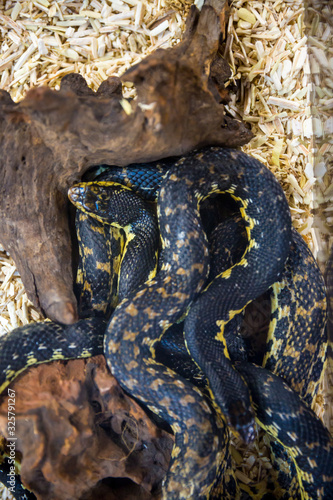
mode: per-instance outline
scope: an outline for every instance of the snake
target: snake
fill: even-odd
[[[293,231],[292,251],[290,252],[288,265],[283,275],[293,272],[294,274],[293,279],[287,279],[285,275],[281,281],[273,286],[273,292],[275,295],[275,303],[279,295],[279,299],[282,304],[286,298],[282,296],[284,288],[288,290],[288,294],[295,293],[295,283],[297,283],[297,275],[299,282],[305,268],[311,272],[309,281],[304,283],[309,283],[308,289],[302,290],[302,293],[311,295],[312,305],[311,313],[318,313],[317,316],[310,315],[314,323],[310,324],[304,320],[304,324],[297,327],[303,331],[308,330],[316,332],[322,332],[326,315],[321,313],[325,308],[325,294],[318,270],[315,264],[310,267],[311,255],[304,242],[297,232]],[[319,361],[314,364],[314,372],[317,371],[317,375],[310,372],[310,376],[313,380],[317,380],[317,384],[314,388],[309,384],[311,394],[314,395],[318,386],[319,379],[318,374],[322,372],[325,356],[325,349],[320,342],[321,338],[313,338],[308,334],[309,342],[305,349],[305,352],[312,350],[312,356]],[[270,321],[274,326],[275,336],[278,332],[276,326],[278,322],[280,332],[284,331],[283,330],[281,317],[278,321]],[[312,366],[311,360],[306,359],[306,354],[302,360],[302,367]],[[305,317],[303,309],[303,315],[299,305],[301,301],[293,299],[298,306],[298,314],[301,318]],[[299,375],[298,379],[303,382],[303,386],[307,386],[304,382],[304,370],[299,370]],[[319,283],[316,293],[310,288],[315,281]],[[291,338],[293,343],[297,337],[294,331],[286,337]],[[288,359],[288,348],[282,347],[279,352],[287,351],[284,360]],[[313,351],[313,347],[317,344],[320,346],[320,352]],[[319,328],[310,328],[318,321],[319,321]],[[289,283],[293,283],[293,291],[287,288]],[[192,308],[190,313],[186,321],[190,318],[195,308]],[[271,328],[270,338],[274,338]],[[292,371],[297,371],[293,365],[292,363]],[[272,353],[271,342],[267,342],[270,347]],[[295,349],[296,355],[299,356],[297,349]],[[196,318],[200,318],[200,315],[196,314]],[[300,334],[297,341],[300,342]],[[273,308],[275,307],[275,313],[277,309],[273,304]],[[271,361],[274,356],[270,356]],[[298,386],[295,382],[293,386]],[[309,307],[310,301],[307,302]],[[326,342],[323,342],[324,347]]]
[[[187,337],[186,344],[192,357],[203,370],[208,379],[213,401],[219,406],[225,404],[232,424],[244,430],[243,436],[251,432],[254,419],[249,393],[243,378],[233,368],[229,360],[223,334],[225,325],[251,301],[266,290],[281,273],[288,255],[291,229],[289,208],[283,193],[274,176],[259,163],[237,151],[211,148],[188,156],[176,163],[163,180],[159,191],[158,212],[161,238],[163,246],[161,268],[154,279],[140,287],[134,296],[121,302],[112,316],[105,335],[105,354],[112,373],[122,386],[170,424],[175,436],[175,449],[164,485],[164,498],[207,498],[212,485],[209,478],[216,475],[221,443],[207,444],[213,440],[211,423],[205,432],[199,432],[192,422],[210,422],[210,409],[203,409],[194,387],[183,381],[180,385],[175,374],[154,359],[154,346],[169,326],[182,318],[192,304],[191,311],[200,307],[201,317],[187,330],[194,335],[201,331],[201,351]],[[215,278],[196,302],[205,284],[209,268],[209,256],[207,239],[202,228],[199,211],[201,203],[210,196],[227,192],[235,201],[244,220],[249,243],[239,263]],[[233,392],[225,393],[224,378]],[[235,282],[239,287],[238,294],[234,294]],[[275,217],[278,210],[282,217]],[[222,294],[224,301],[217,300]],[[162,386],[164,398],[160,397]],[[221,370],[222,359],[225,369]],[[188,314],[185,323],[190,319]]]
[[[136,340],[135,344],[136,350],[137,353],[138,351],[137,344],[140,344],[139,340],[141,340],[141,345],[143,344],[144,345],[146,341],[145,337],[144,339],[140,338],[140,333],[136,334],[139,335],[133,334],[133,330],[127,333],[129,340],[133,342],[133,336]],[[132,311],[132,305],[128,306],[127,305],[129,312],[130,310],[129,314],[134,313],[135,318],[136,316],[135,312],[137,310],[136,306]],[[130,365],[126,368],[127,372],[132,370],[136,368],[136,367],[134,362],[132,366]],[[154,285],[159,287],[161,290],[162,288],[161,293],[165,293],[165,289],[159,286],[160,284],[161,283],[158,283]],[[126,325],[130,324],[130,318],[127,317]],[[114,348],[115,343],[115,339],[112,339],[111,343]],[[134,383],[140,385],[140,379],[134,381]],[[155,403],[155,406],[151,408],[155,411],[158,404]],[[123,349],[123,345],[117,347],[117,351],[120,347],[121,351]],[[125,386],[130,393],[130,391],[131,387],[127,386],[126,387],[126,383]],[[156,377],[156,367],[153,362],[153,364],[155,369],[154,374]],[[117,321],[113,318],[110,324],[111,326],[113,321]],[[148,330],[148,326],[143,326],[143,329],[147,328]],[[118,321],[120,321],[116,313],[116,315]],[[128,359],[127,353],[126,351],[126,359]],[[147,402],[144,397],[143,401]],[[189,494],[193,494],[191,493],[187,493],[183,495]],[[163,408],[161,414],[163,415]],[[173,488],[175,486],[174,482],[173,484]],[[171,494],[171,492],[169,492],[169,497]],[[172,232],[171,229],[169,232],[173,233]],[[142,291],[141,291],[137,293],[142,293]],[[125,369],[123,369],[123,372],[125,372]],[[142,317],[141,313],[139,316]],[[163,240],[163,236],[162,234],[162,238]],[[194,493],[195,495],[198,493]],[[146,373],[145,376],[146,378]],[[171,387],[171,382],[170,385]],[[132,389],[133,391],[133,386]]]
[[[152,268],[148,269],[147,281],[115,308],[104,336],[104,351],[111,370],[123,387],[169,423],[174,431],[176,442],[172,455],[171,464],[163,489],[164,498],[207,498],[219,472],[223,452],[228,444],[224,415],[234,416],[233,406],[228,403],[229,394],[221,384],[221,374],[230,373],[241,394],[234,421],[228,423],[246,439],[251,432],[254,415],[258,421],[258,408],[267,408],[266,417],[273,427],[265,422],[261,424],[276,438],[280,434],[273,425],[275,412],[270,412],[270,395],[265,393],[257,405],[255,398],[260,391],[252,380],[266,380],[267,387],[276,383],[276,376],[266,369],[261,369],[260,374],[250,364],[232,365],[224,335],[230,325],[250,301],[278,281],[283,274],[290,251],[291,232],[289,211],[282,191],[274,177],[262,164],[238,151],[218,148],[209,148],[180,159],[167,162],[167,173],[161,176],[161,185],[158,192],[158,219],[162,242],[161,261],[156,277],[150,278]],[[199,209],[207,198],[224,192],[232,197],[241,214],[248,243],[239,261],[207,283],[209,269],[208,242],[201,225]],[[189,380],[179,377],[175,371],[156,360],[156,349],[167,329],[185,317],[184,330],[186,348],[194,365],[201,368],[207,381],[207,388],[212,404],[203,399],[201,391]],[[41,361],[36,349],[28,350],[28,341],[22,342],[22,349],[27,355],[17,357],[20,367],[8,365],[3,370],[2,390],[20,371]],[[48,360],[67,359],[64,349],[67,337],[61,325],[63,339],[57,348],[50,348]],[[240,284],[251,268],[257,281],[250,278],[237,300],[233,302],[231,284]],[[212,313],[210,306],[221,294],[222,287],[229,302]],[[73,339],[71,357],[91,356],[89,349],[79,348]],[[207,351],[198,350],[197,338],[190,335],[193,330],[197,336],[202,326],[206,334],[200,340]],[[292,418],[292,426],[302,416],[301,401],[296,401],[297,410]],[[121,198],[128,189],[116,185],[112,187]],[[323,466],[310,464],[315,484],[320,480],[313,475]],[[124,225],[132,235],[137,224],[132,221]],[[297,470],[308,474],[309,464],[300,463]],[[311,448],[312,441],[306,444],[300,453],[301,459]],[[321,474],[320,482],[330,484],[329,474]],[[200,328],[196,325],[199,310],[204,313]],[[314,371],[319,373],[324,362],[324,348],[322,348],[322,360]],[[261,278],[257,276],[258,261],[265,273]],[[15,349],[10,332],[7,340],[9,348]],[[327,437],[323,431],[319,436],[327,448]],[[315,418],[312,413],[306,423],[308,429]],[[219,359],[226,365],[225,372],[220,372]],[[272,363],[271,346],[266,357]],[[282,220],[275,217],[276,212],[284,214]],[[315,308],[324,308],[318,299]],[[79,336],[85,344],[86,338],[84,333]],[[30,338],[34,338],[36,329],[30,332]],[[210,356],[214,370],[209,369]],[[327,466],[328,451],[323,461]],[[20,327],[18,335],[27,327]],[[216,420],[216,411],[222,417]],[[47,329],[54,328],[49,322]],[[150,165],[156,171],[156,165]]]

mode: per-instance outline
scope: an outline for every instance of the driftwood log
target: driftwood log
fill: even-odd
[[[124,393],[108,370],[103,355],[86,360],[75,360],[67,363],[57,362],[33,368],[10,387],[15,393],[15,436],[15,454],[17,458],[22,454],[21,478],[24,485],[34,492],[38,500],[104,500],[150,500],[158,498],[160,484],[167,470],[173,444],[173,436],[157,427],[147,416],[140,406]],[[8,438],[8,398],[5,398],[0,408],[0,433]]]
[[[223,110],[228,97],[224,84],[230,73],[227,63],[217,56],[220,38],[225,26],[226,2],[222,0],[207,0],[200,13],[194,6],[190,11],[183,41],[176,46],[165,50],[160,49],[126,72],[120,79],[111,77],[102,84],[95,94],[79,75],[69,75],[63,79],[60,91],[53,91],[45,87],[32,89],[22,101],[16,104],[4,90],[0,94],[0,146],[1,150],[0,169],[1,178],[0,193],[0,232],[1,243],[14,259],[30,299],[49,318],[65,323],[73,323],[77,318],[76,301],[73,292],[73,277],[71,261],[71,241],[68,223],[67,189],[77,182],[89,167],[100,163],[127,165],[134,162],[150,161],[184,153],[203,145],[215,145],[235,147],[245,144],[251,137],[251,133],[242,123],[227,116]],[[137,91],[137,99],[130,101],[122,99],[121,81],[133,81]]]

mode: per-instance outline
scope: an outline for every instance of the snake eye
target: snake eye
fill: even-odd
[[[83,195],[85,191],[85,187],[83,186],[73,186],[70,190],[71,193],[77,195],[77,196],[82,195]]]

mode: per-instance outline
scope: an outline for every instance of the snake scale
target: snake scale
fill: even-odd
[[[310,408],[319,384],[325,361],[327,342],[324,331],[326,303],[323,281],[313,258],[302,239],[291,227],[289,208],[281,188],[274,177],[261,163],[237,150],[206,148],[181,158],[123,169],[114,167],[98,176],[98,181],[71,188],[70,198],[80,208],[77,217],[81,259],[77,282],[81,317],[94,316],[69,327],[47,322],[18,328],[1,339],[1,392],[24,368],[40,362],[89,356],[104,351],[110,369],[122,387],[168,423],[175,434],[175,444],[162,493],[163,499],[239,498],[240,493],[233,473],[229,445],[229,428],[248,442],[254,438],[254,420],[271,436],[277,474],[275,484],[244,488],[250,498],[300,498],[333,498],[333,475],[332,442],[329,434]],[[272,307],[266,350],[260,359],[247,353],[237,328],[245,306],[265,292],[270,294]],[[230,197],[240,223],[226,222],[238,226],[238,243],[221,258],[223,239],[218,233],[217,198]],[[204,211],[209,203],[214,209],[205,218]],[[94,257],[96,272],[89,270]],[[234,262],[231,256],[236,252],[239,256]],[[204,219],[212,221],[209,229]],[[280,467],[283,458],[288,466]],[[153,203],[157,199],[157,216]],[[302,370],[297,369],[300,358]]]

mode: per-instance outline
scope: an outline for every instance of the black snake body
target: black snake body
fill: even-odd
[[[297,470],[297,484],[304,498],[310,498],[321,489],[324,495],[332,493],[332,446],[322,425],[294,392],[269,371],[255,368],[243,359],[236,367],[230,361],[227,338],[228,329],[248,302],[283,278],[292,235],[289,210],[282,191],[272,174],[260,163],[238,151],[216,148],[209,148],[176,161],[170,159],[160,170],[155,163],[148,167],[146,192],[149,200],[156,198],[156,187],[152,188],[149,179],[152,172],[157,173],[157,184],[171,167],[163,180],[159,195],[158,210],[162,250],[157,276],[129,294],[116,308],[111,317],[104,339],[104,352],[112,371],[122,386],[170,424],[177,437],[170,468],[163,490],[164,499],[207,498],[212,490],[212,498],[237,498],[238,494],[230,467],[229,440],[225,417],[245,438],[251,437],[253,416],[291,456]],[[248,243],[239,260],[207,284],[209,269],[208,243],[200,221],[199,207],[206,197],[223,192],[229,194],[238,206]],[[19,344],[12,341],[15,335],[25,335],[25,326],[11,333],[3,340],[17,357],[20,367],[8,364],[8,357],[1,356],[2,389],[21,371],[32,364],[47,361],[38,357],[43,349],[29,348],[42,331],[58,332],[48,352],[49,360],[92,355],[84,346],[101,344],[102,327],[80,332],[80,344],[73,341],[70,353],[66,354],[67,328],[49,322],[31,327],[31,338]],[[202,370],[189,381],[181,377],[158,358],[159,343],[168,327],[178,328],[177,323],[186,315],[184,326],[187,346],[191,354],[187,361],[198,370],[195,360]],[[316,363],[315,356],[305,358],[310,369],[309,384],[317,387],[325,357],[325,337],[311,339],[320,355],[320,362]],[[274,332],[265,360],[274,369],[281,366],[279,359],[285,356],[282,366],[288,367],[288,359],[279,343],[276,357],[274,342],[277,336]],[[129,187],[136,184],[126,170],[114,168],[114,182],[122,182]],[[317,318],[323,318],[325,306],[322,291],[318,291],[313,304],[320,312]],[[287,341],[291,347],[299,341],[300,331],[288,329],[296,339]],[[203,377],[202,390],[210,392],[207,400],[200,391],[194,384]],[[220,380],[226,374],[232,378],[227,392]],[[321,290],[317,275],[313,275],[315,290]],[[286,420],[286,427],[280,429],[279,418]],[[314,259],[309,257],[306,265],[311,268]],[[111,271],[105,271],[105,280],[110,279]],[[292,434],[290,445],[284,433]],[[235,285],[240,297],[233,298]],[[91,337],[96,334],[99,340],[95,344]],[[246,274],[247,270],[253,271],[250,279]],[[123,240],[118,248],[126,248]],[[85,278],[81,278],[81,286],[85,286]],[[308,435],[302,434],[305,424]],[[125,226],[134,222],[122,221]]]
[[[123,231],[110,225],[106,225],[95,219],[93,219],[84,212],[78,210],[76,213],[76,230],[79,252],[79,260],[76,281],[74,288],[77,299],[79,317],[81,318],[94,316],[109,317],[114,310],[118,302],[117,292],[119,271],[121,263],[121,256],[124,250],[125,236]],[[98,256],[96,260],[95,255]]]
[[[105,272],[105,281],[99,282],[97,287],[85,276],[83,287],[89,282],[91,292],[97,288],[104,291],[105,296],[115,288],[118,303],[133,290],[137,289],[139,285],[149,279],[151,275],[155,273],[157,262],[157,253],[159,238],[156,216],[152,207],[144,200],[134,192],[121,185],[114,183],[110,187],[109,183],[99,182],[97,188],[94,183],[87,183],[73,187],[70,194],[72,203],[79,204],[81,212],[90,215],[90,227],[89,234],[94,234],[94,241],[87,247],[87,240],[83,241],[81,234],[81,224],[78,224],[78,233],[82,260],[90,258],[92,262],[89,268],[94,270],[93,276],[96,276],[96,267]],[[100,250],[98,254],[103,256],[102,262],[94,260],[96,244],[95,240],[99,241],[99,235],[105,236],[104,231],[110,231],[119,230],[119,237],[106,238],[110,250],[105,256]],[[123,256],[117,263],[117,269],[112,272],[109,266],[114,263],[112,256]],[[110,277],[117,274],[117,283],[110,283]],[[95,294],[91,293],[91,304],[95,299]],[[80,269],[88,267],[87,261],[83,267],[81,263]],[[116,249],[110,247],[113,241],[113,246],[118,245]],[[122,238],[120,231],[124,232],[124,238]],[[101,303],[97,299],[95,304]],[[113,305],[115,301],[109,301]],[[97,304],[95,309],[99,310]]]
[[[328,498],[333,494],[332,479],[333,464],[332,459],[332,438],[321,422],[310,409],[321,378],[325,361],[326,341],[324,326],[326,316],[325,311],[325,291],[323,285],[323,280],[318,267],[311,254],[303,238],[293,228],[290,254],[280,280],[271,288],[272,302],[271,324],[277,337],[277,347],[275,353],[272,347],[273,336],[271,326],[267,340],[266,355],[260,352],[256,361],[264,365],[266,369],[260,370],[239,351],[232,349],[232,359],[238,369],[243,375],[251,395],[252,403],[255,407],[256,421],[271,436],[272,460],[277,469],[275,483],[264,481],[256,486],[242,486],[252,499],[261,500],[264,491],[279,499]],[[204,393],[208,382],[204,373],[200,371],[189,355],[181,334],[185,324],[181,323],[170,328],[163,337],[156,351],[157,359],[197,385]],[[211,265],[213,276],[231,264],[231,256],[237,255],[236,241],[242,249],[243,236],[240,230],[237,238],[228,238],[230,228],[236,224],[235,220],[231,219],[221,227],[212,249],[225,243],[226,255],[221,251],[211,256]],[[275,321],[278,308],[282,316],[284,306],[291,305],[295,300],[293,322]],[[303,294],[308,297],[308,305],[312,307],[313,314],[307,316],[306,326],[304,316],[298,323],[296,311],[305,305]],[[290,350],[281,345],[280,338],[294,346],[300,365],[290,355]],[[307,342],[302,350],[300,345],[304,338],[300,332],[307,332]],[[307,275],[300,278],[306,269],[311,278],[310,282]],[[285,293],[298,295],[287,299]],[[314,474],[320,475],[320,480],[314,481]],[[267,358],[273,364],[267,369]],[[221,498],[225,498],[227,493],[223,489]],[[313,469],[313,475],[303,471]],[[282,298],[278,304],[280,293],[284,293]],[[296,415],[303,417],[294,421]]]
[[[165,288],[165,280],[156,280],[140,290],[137,294],[130,302],[123,302],[116,312],[109,326],[110,337],[112,336],[106,350],[109,358],[113,361],[112,366],[116,363],[111,353],[115,355],[120,351],[126,354],[127,366],[113,368],[116,376],[127,389],[131,390],[141,398],[156,411],[161,413],[165,417],[166,412],[170,421],[174,426],[179,422],[171,420],[175,417],[170,418],[169,408],[165,413],[165,408],[161,407],[159,401],[159,385],[162,386],[162,381],[157,387],[152,379],[162,380],[166,378],[167,384],[163,384],[165,389],[164,393],[170,396],[171,400],[175,400],[179,397],[179,393],[175,387],[177,385],[172,383],[173,376],[158,365],[152,361],[150,367],[147,361],[149,356],[153,359],[154,342],[159,338],[166,326],[162,321],[158,322],[161,315],[157,314],[160,306],[159,295],[163,294],[168,297],[173,297],[172,288]],[[175,497],[179,494],[178,487],[184,491],[183,495],[193,495],[198,497],[205,492],[200,492],[200,482],[195,480],[191,482],[190,488],[193,488],[194,481],[198,489],[194,494],[192,490],[186,492],[185,479],[181,476],[182,481],[175,489],[175,482],[172,481],[172,492],[168,490],[168,486],[165,487],[170,499],[174,493]],[[174,247],[170,249],[168,235],[162,232],[162,239],[167,241],[164,247],[164,262],[168,262],[169,251],[172,256],[171,260],[177,260],[177,265],[179,265],[179,258]],[[170,323],[176,321],[182,314],[185,310],[177,311],[177,301],[171,300],[168,309],[172,311]],[[143,309],[145,302],[143,296],[149,296],[149,302],[153,301],[154,307],[155,317],[151,318],[148,311],[145,315]],[[171,210],[169,213],[167,204],[165,211],[166,218],[162,225],[170,228],[169,233],[174,234],[179,234],[179,227],[174,228],[174,233],[171,229]],[[150,380],[152,389],[147,399],[147,389],[140,397],[140,383],[144,379],[139,377],[144,377],[145,383]],[[154,377],[149,377],[146,370],[136,360],[144,357],[148,366],[148,373]],[[125,328],[126,323],[126,338],[124,339],[121,334],[122,326],[122,320]],[[180,278],[175,287],[178,293],[181,289],[182,281]],[[145,357],[140,355],[140,347],[138,350],[138,345],[144,345]],[[178,455],[176,462],[178,467],[183,457]],[[193,172],[193,165],[190,161],[187,168]],[[181,208],[184,210],[189,210],[189,204],[187,203]],[[208,180],[200,177],[201,186]],[[189,200],[185,193],[182,193],[182,199]],[[172,267],[167,266],[166,269],[170,275]],[[141,322],[136,323],[135,319],[138,315]],[[155,338],[152,334],[156,327],[157,333]],[[185,457],[186,449],[184,455],[184,462],[188,463],[187,457]],[[128,359],[133,359],[133,364],[128,363]],[[191,184],[186,172],[187,181],[190,186]],[[189,473],[184,464],[185,474]],[[146,337],[143,333],[146,329],[148,333]],[[145,348],[146,344],[150,345],[150,349]],[[186,297],[186,300],[191,301],[191,297]],[[160,203],[160,214],[162,213],[161,202]],[[121,373],[126,374],[126,378],[122,376]],[[117,358],[117,363],[119,363],[119,354]],[[161,291],[154,294],[155,290]],[[175,174],[173,170],[170,176]],[[135,323],[135,329],[131,326]],[[117,337],[117,331],[121,332]],[[167,199],[166,204],[171,202]],[[163,193],[163,186],[160,192]],[[180,177],[176,177],[176,182]],[[114,331],[112,327],[116,325]],[[167,285],[171,287],[173,284]],[[143,371],[144,375],[140,375]],[[195,230],[190,231],[195,233]]]

